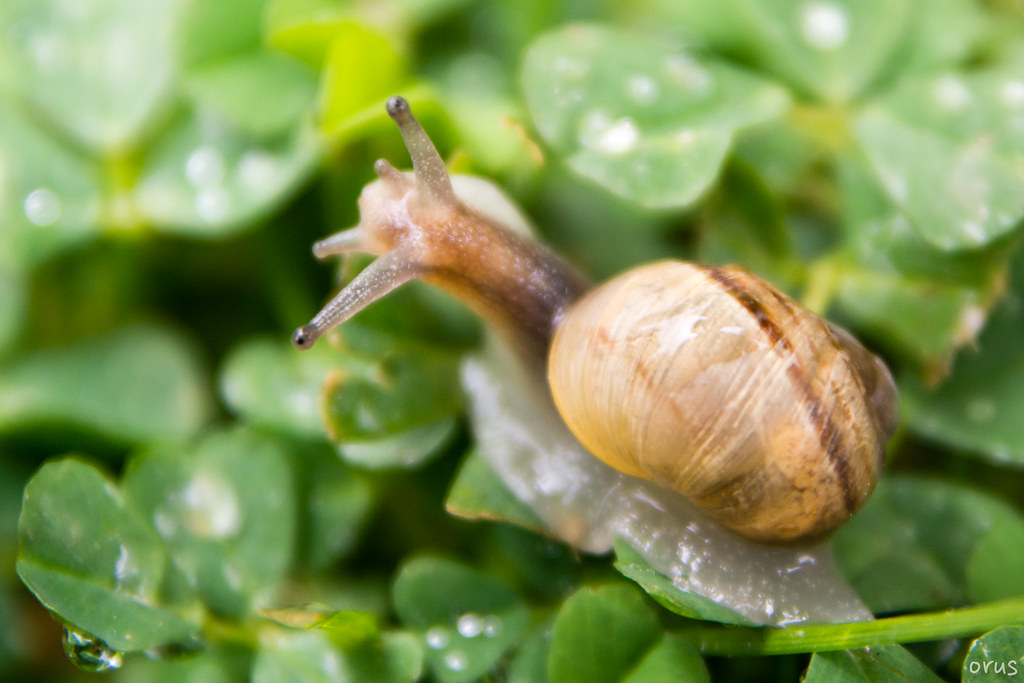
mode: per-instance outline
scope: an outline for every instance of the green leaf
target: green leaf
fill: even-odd
[[[346,325],[340,331],[346,345],[336,355],[339,368],[328,377],[324,387],[324,418],[332,440],[342,443],[378,440],[417,428],[425,428],[460,411],[463,401],[458,381],[458,354],[402,341],[357,325]]]
[[[681,680],[691,681],[695,683],[709,683],[711,679],[701,656],[691,644],[676,636],[667,633],[658,644],[647,654],[625,679],[625,683],[675,683]]]
[[[388,436],[368,441],[347,441],[339,444],[338,449],[345,461],[357,467],[369,469],[414,468],[426,462],[452,440],[457,428],[457,420],[453,417],[447,417],[433,422]]]
[[[338,35],[341,26],[348,15],[348,7],[340,0],[268,0],[263,19],[265,36],[268,43],[277,49],[299,59],[313,68],[321,69],[331,45]]]
[[[5,350],[16,340],[21,331],[26,308],[27,288],[21,275],[0,265],[0,357],[4,354]]]
[[[683,3],[659,0],[653,4],[657,11],[654,20],[689,37],[776,74],[798,92],[829,102],[849,102],[903,63],[896,60],[915,19],[925,12],[912,0],[821,0],[764,0],[757,2],[742,0],[693,0]],[[942,25],[944,34],[953,31],[949,25]]]
[[[350,122],[352,118],[372,105],[378,104],[397,91],[405,78],[405,61],[393,39],[375,29],[354,20],[339,24],[334,30],[334,39],[327,56],[321,92],[321,125],[325,131],[336,132]]]
[[[1014,509],[990,495],[954,483],[905,475],[886,477],[861,511],[832,537],[838,564],[860,596],[875,613],[956,606],[968,600],[967,568],[973,561],[978,590],[993,590],[985,578],[996,571],[999,554],[992,554],[982,545],[980,555],[975,555],[978,542],[994,529],[1020,528],[1024,521]]]
[[[468,519],[478,519],[509,522],[542,534],[547,532],[547,527],[528,506],[517,498],[507,487],[500,478],[474,450],[465,457],[446,500],[446,508],[451,514]]]
[[[184,88],[201,110],[209,110],[246,134],[258,139],[264,139],[283,134],[301,124],[308,118],[314,103],[316,84],[314,74],[299,63],[286,57],[266,51],[253,52],[191,70],[185,79]]]
[[[82,0],[69,4],[54,0],[10,0],[0,5],[0,24],[11,29],[5,32],[0,48],[11,61],[17,88],[50,120],[85,146],[100,151],[122,152],[133,146],[152,124],[172,100],[175,71],[175,41],[180,3],[170,0],[155,0],[141,4],[132,0]]]
[[[317,165],[321,152],[321,140],[310,126],[297,126],[287,135],[268,140],[246,134],[211,112],[199,110],[192,112],[172,126],[147,156],[134,191],[134,198],[139,212],[162,231],[195,236],[216,236],[251,227],[253,222],[278,207],[304,182]]]
[[[883,683],[895,680],[922,683],[937,683],[942,680],[904,648],[898,645],[890,645],[877,648],[870,648],[832,652],[822,652],[814,654],[809,667],[803,679],[807,683],[831,683],[835,682],[848,683]]]
[[[74,626],[98,638],[115,650],[137,651],[193,638],[198,626],[157,604],[166,555],[157,535],[141,516],[126,506],[119,490],[95,468],[73,458],[45,464],[27,485],[18,529],[20,545],[17,573],[43,605]]]
[[[630,674],[662,640],[662,630],[653,612],[643,600],[642,595],[629,585],[615,584],[596,588],[585,587],[579,590],[564,603],[557,616],[553,626],[548,667],[549,680],[564,683],[614,683],[627,680]]]
[[[855,126],[856,135],[890,201],[908,215],[912,224],[926,241],[943,250],[968,249],[986,245],[1012,231],[1024,215],[1024,198],[1018,190],[1024,179],[1024,133],[1017,123],[1024,104],[1024,84],[1011,69],[992,69],[964,74],[952,72],[925,78],[908,79],[858,116]]]
[[[249,52],[259,47],[261,43],[262,17],[266,0],[221,0],[213,3],[186,3],[182,21],[181,60],[186,69],[218,61]]]
[[[222,367],[219,384],[222,396],[233,412],[250,423],[266,426],[299,436],[321,437],[325,434],[323,420],[319,407],[322,382],[338,364],[336,351],[326,344],[322,344],[302,353],[297,352],[287,341],[262,338],[244,342],[231,351]]]
[[[170,449],[154,450],[132,460],[126,473],[124,487],[130,500],[154,526],[170,548],[175,570],[193,587],[201,599],[215,611],[238,618],[247,614],[261,591],[274,587],[283,577],[293,554],[295,532],[295,506],[292,474],[281,450],[270,438],[251,431],[237,430],[208,435],[186,456]]]
[[[315,631],[298,631],[278,634],[273,640],[264,644],[257,653],[251,674],[252,683],[332,683],[340,679],[340,675],[344,665],[342,654],[333,647],[326,633]]]
[[[405,633],[384,634],[378,642],[349,652],[341,652],[333,646],[327,634],[319,631],[296,631],[279,633],[265,641],[258,652],[252,670],[253,683],[331,683],[341,680],[356,683],[402,683],[419,678],[421,657],[419,646],[412,637]]]
[[[847,162],[839,166],[845,246],[836,272],[838,305],[858,327],[869,330],[925,370],[924,374],[931,378],[944,376],[954,352],[962,346],[973,343],[985,319],[988,308],[1005,287],[1005,276],[1011,251],[1010,245],[1000,244],[978,251],[950,253],[929,244],[911,225],[907,217],[885,197],[862,164]]]
[[[93,233],[100,208],[99,178],[96,169],[82,157],[51,138],[7,102],[0,99],[0,195],[5,199],[0,205],[0,219],[4,227],[0,232],[0,269],[14,272],[27,270],[52,254],[88,239]]]
[[[372,510],[374,499],[370,485],[339,461],[335,453],[328,450],[311,449],[310,458],[296,466],[296,471],[304,480],[299,496],[300,503],[299,518],[301,556],[308,567],[313,570],[326,569],[353,549],[359,540]]]
[[[625,542],[617,541],[615,545],[616,562],[615,567],[625,576],[634,581],[656,601],[670,611],[685,617],[718,622],[727,624],[754,625],[749,619],[701,595],[685,592],[676,587],[669,578],[651,568],[637,552]]]
[[[963,670],[963,680],[972,683],[992,683],[1001,682],[1017,677],[1024,669],[1024,626],[1017,625],[1001,627],[991,631],[973,642],[964,661]]]
[[[1024,466],[1024,420],[1020,419],[1019,410],[1024,404],[1024,384],[1019,380],[1024,369],[1024,351],[1019,341],[1024,318],[1016,305],[1006,305],[998,308],[977,343],[977,348],[959,354],[953,366],[952,375],[936,389],[930,388],[914,377],[907,377],[901,384],[901,392],[904,400],[906,421],[914,430],[934,440],[960,448],[998,465]]]
[[[0,369],[0,432],[21,428],[34,424],[60,424],[94,431],[115,441],[134,443],[155,439],[179,438],[193,435],[207,421],[210,407],[201,370],[190,344],[178,334],[159,327],[139,326],[123,329],[105,337],[84,342],[67,348],[42,350],[19,358]]]
[[[672,49],[654,41],[606,27],[577,25],[540,37],[527,49],[522,74],[525,93],[534,123],[547,144],[575,170],[614,193],[649,207],[675,207],[690,205],[709,187],[719,172],[736,131],[779,115],[786,105],[786,94],[776,86],[715,59]]]
[[[525,606],[517,595],[497,580],[447,560],[423,557],[412,560],[403,567],[395,581],[393,591],[394,608],[407,627],[416,629],[425,644],[425,661],[435,677],[444,683],[455,683],[474,680],[491,670],[506,651],[518,642],[526,626],[528,613]]]
[[[837,0],[818,1],[792,0],[769,0],[765,2],[742,2],[746,46],[753,54],[756,63],[784,78],[798,91],[811,94],[826,102],[849,102],[857,97],[893,68],[892,57],[907,33],[917,5],[911,0]]]
[[[968,592],[972,600],[979,603],[999,600],[1024,594],[1024,555],[1019,550],[1024,547],[1024,518],[1004,518],[996,521],[990,530],[978,539],[973,548],[965,568]]]
[[[900,69],[907,71],[933,71],[963,64],[983,46],[987,31],[992,28],[991,24],[996,20],[994,15],[985,11],[983,6],[969,0],[930,0],[915,7],[916,20],[908,46],[904,49],[905,55],[900,58]]]
[[[551,633],[551,626],[548,622],[530,632],[523,640],[514,659],[510,664],[508,678],[509,683],[548,683],[547,665]]]

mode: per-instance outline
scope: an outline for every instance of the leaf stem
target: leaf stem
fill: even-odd
[[[957,638],[982,633],[1006,624],[1024,624],[1024,596],[963,608],[893,617],[864,622],[795,626],[785,628],[710,626],[697,626],[676,632],[706,655],[772,655],[815,652],[882,646],[892,644]]]

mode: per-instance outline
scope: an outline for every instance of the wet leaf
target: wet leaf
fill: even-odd
[[[650,607],[643,602],[642,594],[629,585],[615,584],[596,588],[586,587],[579,590],[563,604],[553,625],[548,666],[549,680],[567,683],[615,683],[628,680],[634,670],[659,644],[663,637],[662,629]]]
[[[1024,669],[1024,626],[1015,625],[1000,627],[986,634],[973,642],[964,661],[963,670],[963,680],[972,683],[992,683],[1001,682],[1019,676]]]
[[[185,455],[170,447],[151,451],[131,461],[123,483],[129,500],[157,530],[170,550],[174,568],[212,610],[234,617],[244,617],[252,608],[253,599],[282,579],[290,563],[295,542],[295,505],[292,475],[280,446],[259,433],[239,429],[207,436]]]
[[[322,141],[309,126],[296,125],[288,135],[266,140],[246,134],[209,111],[197,110],[178,120],[147,156],[134,191],[134,197],[140,214],[163,231],[187,235],[216,237],[251,226],[252,222],[276,208],[304,182],[319,161]]]
[[[9,102],[0,99],[0,190],[5,200],[0,205],[0,215],[4,228],[0,232],[0,270],[13,272],[26,271],[52,254],[81,242],[92,236],[100,207],[99,173],[87,160],[48,136]]]
[[[942,679],[937,676],[907,650],[899,645],[891,645],[878,648],[817,653],[813,655],[810,665],[803,679],[806,683],[840,682],[845,683],[882,683],[895,680],[922,683],[939,683]]]
[[[280,633],[265,642],[257,653],[252,672],[253,683],[316,683],[322,681],[326,683],[342,680],[354,683],[403,683],[420,677],[421,655],[418,645],[412,637],[405,633],[384,634],[378,642],[352,651],[343,652],[334,646],[325,631],[295,631]]]
[[[651,40],[601,26],[572,26],[536,39],[526,54],[522,75],[529,110],[542,137],[574,170],[619,195],[651,207],[687,206],[695,201],[716,178],[737,130],[773,118],[786,107],[786,96],[780,88],[712,58],[672,49]]]
[[[96,151],[122,152],[132,146],[170,103],[174,93],[175,61],[175,36],[180,4],[172,0],[155,0],[143,4],[129,0],[82,0],[71,3],[55,0],[11,0],[0,5],[0,25],[11,28],[3,34],[2,49],[11,60],[17,88],[47,117],[81,144]]]
[[[259,50],[193,69],[182,84],[185,90],[202,110],[209,110],[244,133],[258,139],[264,139],[284,134],[304,122],[314,103],[316,87],[314,74],[296,61],[271,52]]]
[[[181,438],[194,434],[207,421],[210,407],[202,374],[190,344],[177,333],[159,327],[140,326],[123,329],[107,336],[65,348],[41,350],[18,358],[0,369],[0,432],[25,428],[31,425],[56,424],[94,431],[114,441],[136,443],[152,439]]]
[[[1012,507],[988,494],[951,482],[903,475],[886,477],[861,511],[833,537],[836,557],[842,571],[859,595],[876,614],[963,605],[973,591],[998,590],[988,583],[989,577],[1000,572],[1000,554],[980,542],[990,533],[997,533],[991,540],[995,541],[1010,530],[1024,529],[1024,520]],[[968,585],[968,568],[970,564],[979,584]]]
[[[20,550],[17,569],[19,576],[45,606],[76,627],[100,639],[115,650],[136,651],[192,638],[198,626],[159,605],[158,597],[166,556],[159,537],[138,513],[126,506],[119,489],[94,467],[72,458],[45,464],[27,485],[19,527]]]
[[[527,609],[515,593],[495,579],[447,560],[421,557],[407,563],[396,578],[393,589],[394,607],[402,621],[423,639],[426,664],[437,679],[445,683],[475,680],[493,668],[503,654],[517,642],[525,629],[527,621]]]
[[[983,250],[953,253],[944,251],[927,242],[911,225],[909,219],[882,194],[864,166],[848,161],[840,165],[839,174],[843,206],[845,248],[837,269],[837,301],[841,310],[860,328],[870,331],[919,366],[930,379],[943,376],[956,350],[973,342],[985,320],[989,307],[1003,291],[1012,245],[998,244]]]
[[[699,0],[685,3],[661,2],[656,4],[672,26],[730,54],[738,54],[767,71],[775,73],[799,93],[829,102],[846,102],[855,98],[893,69],[896,55],[919,13],[918,6],[911,0],[820,0],[770,0],[759,2],[746,2],[742,0]]]
[[[323,389],[324,417],[330,437],[344,447],[351,442],[375,441],[420,428],[426,429],[431,425],[454,415],[461,409],[463,401],[458,382],[458,354],[410,343],[355,325],[349,325],[340,330],[345,345],[337,353],[337,369],[329,375]]]
[[[930,388],[911,376],[901,383],[907,422],[914,430],[936,441],[964,449],[997,465],[1024,466],[1024,423],[1018,418],[1018,410],[1024,403],[1024,351],[1021,347],[1020,338],[1024,316],[1014,305],[1008,304],[999,308],[978,341],[975,349],[966,350],[958,355],[952,369],[952,375],[937,388]]]
[[[701,595],[686,592],[675,586],[669,578],[651,568],[637,552],[626,543],[620,541],[615,544],[616,561],[614,566],[626,577],[633,580],[656,601],[670,611],[689,618],[700,619],[728,624],[753,625],[751,621],[727,608]]]
[[[927,242],[943,250],[973,249],[990,243],[1014,229],[1024,214],[1024,199],[1018,190],[1024,178],[1024,131],[1019,124],[1024,105],[1024,83],[1013,70],[992,69],[964,74],[952,72],[906,80],[862,113],[855,124],[856,135],[889,199],[908,216],[913,226]]]
[[[319,405],[322,384],[327,376],[338,364],[337,352],[324,343],[300,354],[285,340],[255,339],[244,342],[232,351],[223,364],[220,379],[221,394],[231,410],[250,423],[271,427],[297,436],[320,437],[325,435],[323,420]]]

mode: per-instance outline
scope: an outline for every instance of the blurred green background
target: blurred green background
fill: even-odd
[[[1021,661],[1024,628],[996,628],[1024,593],[1024,322],[1020,227],[1024,212],[1024,6],[1011,0],[517,1],[451,0],[4,0],[0,5],[0,564],[0,670],[11,680],[76,680],[85,669],[119,666],[118,680],[519,681],[733,679],[882,680],[894,670],[919,680],[956,679],[978,661]],[[541,236],[596,280],[656,257],[742,263],[855,332],[890,363],[900,385],[903,417],[877,496],[834,540],[841,570],[876,615],[923,613],[952,606],[1003,605],[994,624],[920,644],[812,655],[797,644],[785,656],[702,657],[682,634],[696,623],[659,608],[603,558],[590,558],[509,523],[460,521],[444,508],[473,443],[457,378],[460,355],[480,342],[479,324],[456,303],[417,283],[404,288],[343,327],[337,342],[300,355],[287,341],[337,287],[339,274],[310,256],[312,242],[357,221],[356,199],[378,156],[409,165],[383,101],[404,93],[453,171],[487,175],[524,207]],[[479,493],[480,517],[521,520],[499,489]],[[346,278],[365,261],[350,259],[338,272]]]

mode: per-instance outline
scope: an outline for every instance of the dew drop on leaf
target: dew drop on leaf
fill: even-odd
[[[230,207],[230,199],[228,194],[223,188],[217,187],[202,188],[197,194],[195,201],[195,210],[201,219],[211,223],[221,222],[228,215]]]
[[[472,638],[480,635],[483,629],[483,623],[480,617],[473,613],[466,613],[457,620],[457,629],[460,635],[466,638]]]
[[[442,627],[438,626],[427,631],[425,638],[427,646],[435,650],[441,649],[447,646],[448,642],[448,638],[447,631]]]
[[[113,650],[101,640],[65,625],[63,631],[62,642],[65,653],[73,664],[83,670],[93,673],[116,669],[122,665],[123,657],[121,653]]]
[[[820,51],[829,51],[837,49],[845,43],[849,35],[849,18],[844,7],[834,2],[810,2],[804,5],[800,13],[800,23],[801,35],[807,44]]]
[[[61,212],[61,202],[59,196],[48,188],[40,188],[29,193],[24,202],[23,209],[26,218],[35,225],[42,227],[51,225],[57,221]]]
[[[224,159],[220,151],[212,146],[204,146],[191,151],[185,163],[185,177],[192,186],[198,189],[215,186],[223,180],[225,169]]]
[[[483,623],[483,632],[486,637],[493,638],[501,634],[502,626],[502,622],[500,618],[495,616],[490,616],[485,619]]]
[[[444,663],[446,667],[453,671],[461,671],[465,669],[467,665],[467,660],[466,656],[462,651],[456,650],[452,650],[445,655],[444,659]]]

